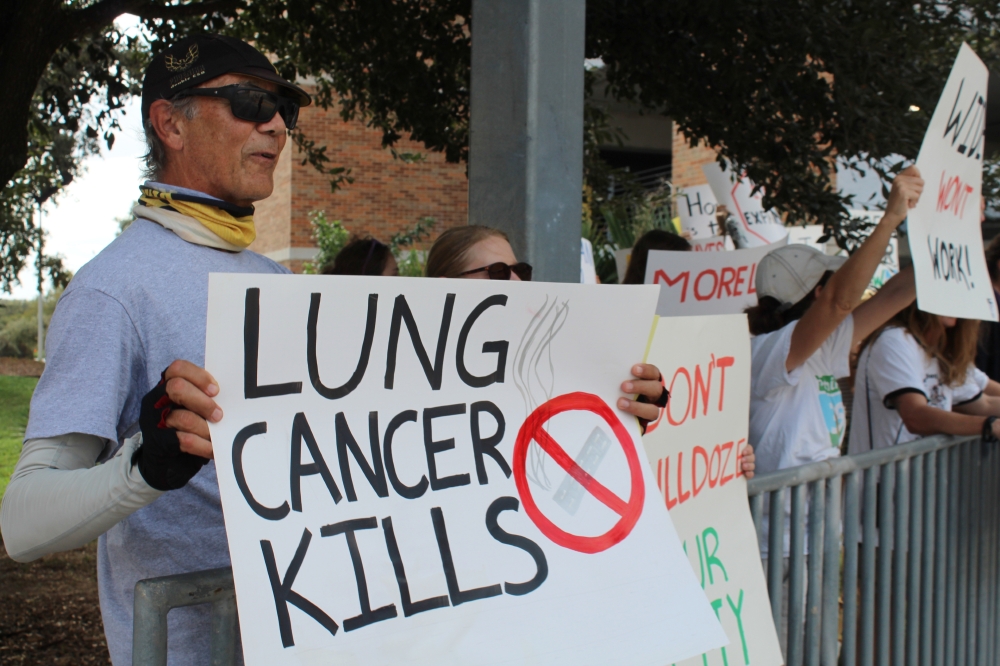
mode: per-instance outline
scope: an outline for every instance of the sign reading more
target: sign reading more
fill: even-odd
[[[726,644],[726,635],[688,564],[649,466],[642,459],[637,421],[615,407],[619,387],[647,344],[656,294],[650,286],[597,289],[582,285],[427,279],[213,274],[210,278],[206,365],[223,389],[217,399],[226,416],[211,429],[235,582],[245,660],[250,665],[352,663],[382,665],[627,663],[662,666]]]
[[[713,664],[779,666],[783,661],[773,621],[756,535],[747,500],[746,480],[741,471],[739,455],[748,438],[751,354],[745,315],[701,317],[660,318],[656,326],[646,361],[659,366],[672,397],[657,422],[651,423],[642,441],[655,472],[663,503],[669,510],[691,564],[730,640],[729,645],[683,662],[683,666]]]
[[[660,317],[742,313],[746,307],[756,305],[755,277],[758,262],[777,245],[768,245],[749,249],[718,252],[690,252],[650,251],[647,260],[645,283],[661,285],[656,312]]]
[[[918,204],[908,215],[907,228],[916,281],[918,306],[921,310],[945,316],[998,321],[998,311],[984,256],[980,218],[981,189],[986,115],[986,96],[989,73],[986,67],[970,47],[963,43],[927,130],[916,163],[925,182],[924,192]]]

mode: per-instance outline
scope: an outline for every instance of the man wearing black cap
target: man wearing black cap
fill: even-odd
[[[203,368],[209,272],[286,273],[286,268],[245,249],[254,240],[253,203],[271,195],[275,165],[300,107],[309,104],[308,94],[280,77],[265,57],[244,42],[219,36],[203,35],[185,39],[157,55],[145,72],[141,113],[149,147],[146,182],[134,211],[135,222],[77,274],[60,299],[49,329],[46,366],[33,397],[23,451],[4,498],[0,519],[6,550],[15,560],[28,561],[48,553],[78,547],[99,536],[98,567],[102,614],[113,664],[131,664],[133,589],[137,580],[229,565],[229,557],[206,418],[214,422],[223,416],[212,399],[219,387]],[[169,614],[170,664],[207,664],[210,633],[208,607],[177,609]]]

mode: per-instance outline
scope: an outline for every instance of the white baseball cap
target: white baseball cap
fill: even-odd
[[[846,257],[832,256],[803,244],[792,244],[776,248],[763,257],[758,263],[755,280],[755,285],[758,298],[769,296],[779,301],[784,309],[788,309],[806,297],[818,285],[826,271],[837,271],[846,261]]]

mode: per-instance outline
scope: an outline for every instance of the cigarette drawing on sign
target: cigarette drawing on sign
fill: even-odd
[[[997,321],[998,313],[985,262],[980,223],[980,213],[986,96],[989,74],[987,68],[967,44],[962,44],[926,132],[916,163],[926,187],[919,202],[909,213],[907,227],[916,280],[918,305],[921,310],[946,316]]]
[[[236,589],[244,657],[249,666],[313,663],[416,664],[421,666],[507,662],[533,664],[626,663],[652,666],[670,663],[722,646],[728,640],[686,559],[665,505],[655,500],[656,479],[641,456],[637,421],[614,408],[622,371],[641,358],[657,294],[642,285],[619,293],[580,285],[482,281],[214,274],[210,277],[206,366],[222,388],[217,400],[226,418],[210,426]]]

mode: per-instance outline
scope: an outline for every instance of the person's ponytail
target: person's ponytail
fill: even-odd
[[[771,332],[782,328],[785,324],[785,318],[780,310],[781,304],[776,298],[765,296],[759,299],[757,305],[746,308],[744,312],[747,316],[751,335],[758,335]]]

